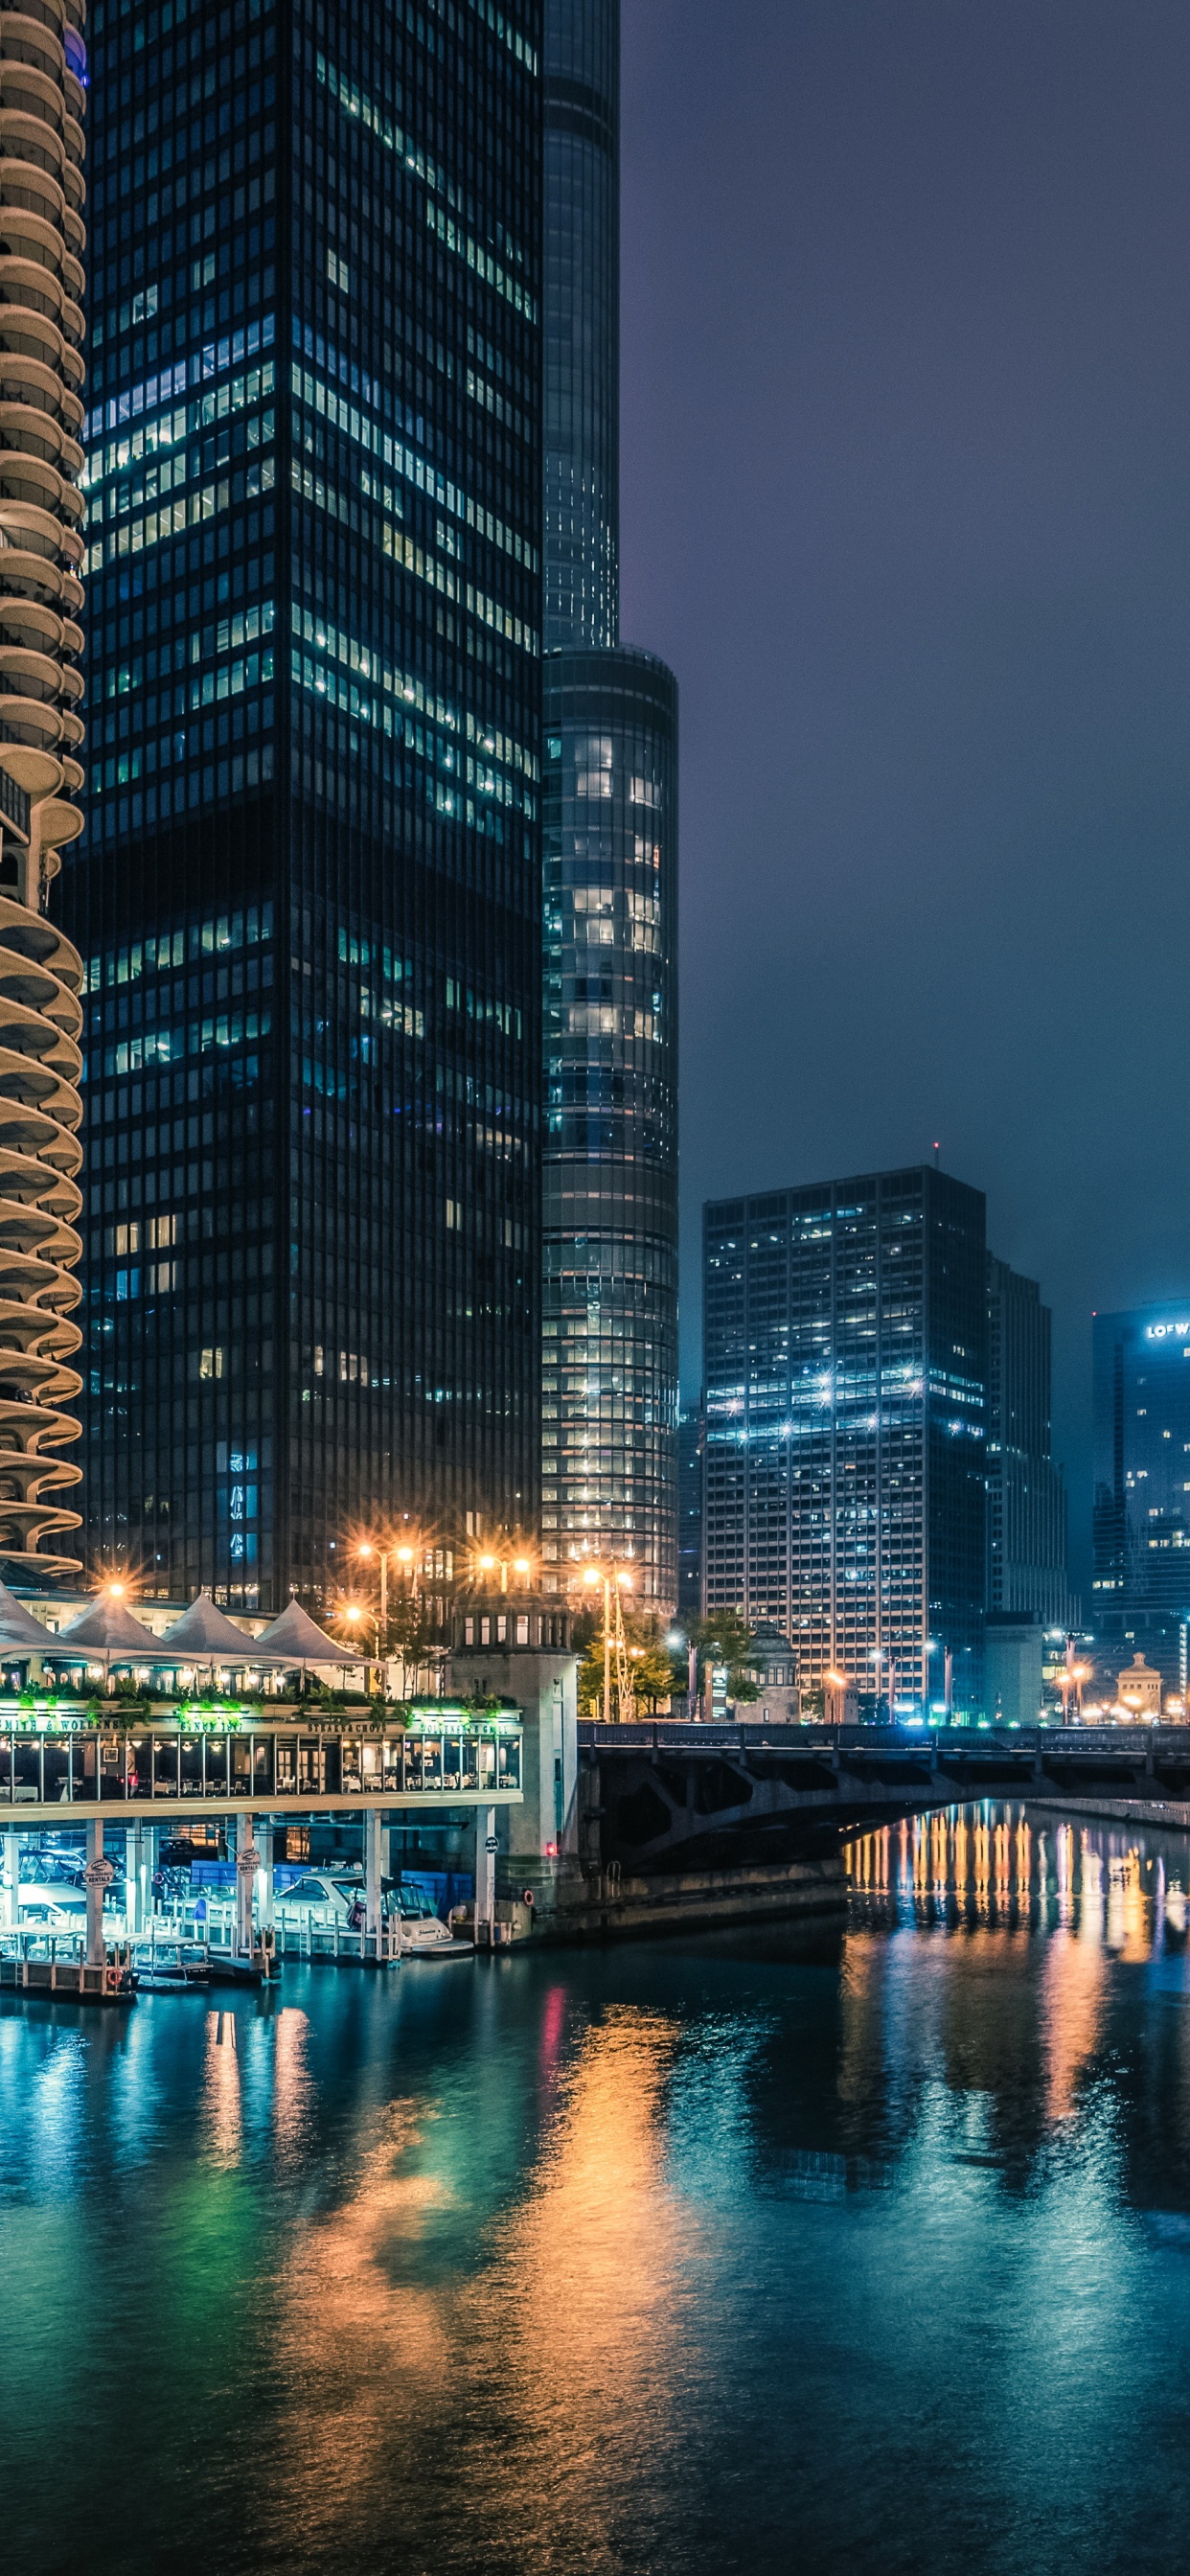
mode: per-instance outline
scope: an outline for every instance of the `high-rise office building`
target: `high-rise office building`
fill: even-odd
[[[751,1623],[773,1625],[795,1645],[803,1690],[838,1672],[876,1706],[979,1708],[982,1686],[987,1388],[986,1206],[982,1194],[931,1167],[917,1167],[712,1204],[704,1212],[705,1487],[704,1586],[707,1608],[737,1607]]]
[[[63,8],[0,12],[0,668],[0,1537],[2,1571],[36,1583],[75,1567],[77,1464],[61,1453],[78,1438],[77,1324],[80,1191],[81,960],[44,911],[61,853],[81,830],[82,583],[83,266],[86,55],[80,0],[66,0]]]
[[[545,357],[546,658],[545,671],[546,1069],[542,1546],[547,1582],[564,1589],[587,1556],[628,1563],[643,1604],[670,1610],[677,1595],[677,1147],[676,1046],[677,689],[671,673],[653,656],[618,644],[619,0],[547,0],[545,83],[546,264]]]
[[[1052,1317],[1040,1299],[1039,1285],[988,1254],[987,1570],[986,1604],[989,1614],[1034,1613],[1045,1626],[1071,1626],[1074,1616],[1067,1575],[1067,1509],[1062,1473],[1051,1457]]]
[[[1091,1623],[1105,1672],[1112,1674],[1139,1650],[1170,1688],[1185,1690],[1188,1679],[1187,1639],[1190,1632],[1190,1299],[1095,1317],[1093,1328],[1094,1408],[1094,1554]]]
[[[233,1605],[275,1607],[295,1584],[315,1602],[333,1597],[350,1529],[406,1514],[440,1536],[475,1514],[489,1531],[535,1523],[539,1481],[540,1127],[541,168],[539,0],[365,0],[357,9],[299,0],[170,0],[134,15],[98,0],[94,17],[92,378],[89,410],[91,791],[86,839],[66,874],[67,922],[87,964],[87,1538],[94,1559],[128,1561],[152,1590],[214,1585]]]
[[[678,1482],[679,1504],[678,1577],[677,1611],[681,1619],[690,1623],[701,1616],[703,1599],[703,1479],[705,1436],[705,1410],[701,1395],[696,1403],[689,1403],[678,1413]]]

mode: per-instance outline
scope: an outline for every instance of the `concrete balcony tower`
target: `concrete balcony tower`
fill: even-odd
[[[0,1569],[36,1580],[77,1566],[58,1546],[80,1519],[63,1501],[82,1471],[59,1453],[80,1431],[68,1408],[82,1389],[72,1358],[82,1339],[71,1313],[78,1303],[80,1122],[81,960],[45,914],[61,848],[80,833],[82,650],[82,452],[85,49],[82,0],[24,0],[21,8],[0,7]]]

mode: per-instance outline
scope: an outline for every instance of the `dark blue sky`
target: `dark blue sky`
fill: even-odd
[[[702,1198],[921,1159],[940,1136],[945,1167],[986,1190],[993,1248],[1039,1278],[1055,1312],[1055,1451],[1067,1461],[1080,1577],[1089,1507],[1090,1311],[1190,1290],[1190,737],[1190,8],[1173,0],[624,0],[624,636],[666,656],[682,681],[683,1178],[686,1382],[698,1379],[698,1239]]]

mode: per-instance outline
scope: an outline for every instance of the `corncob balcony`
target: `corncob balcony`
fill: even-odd
[[[85,49],[82,0],[24,0],[20,8],[0,7],[0,1561],[37,1579],[77,1565],[57,1549],[80,1520],[65,1500],[81,1471],[60,1453],[80,1432],[70,1407],[82,1387],[72,1361],[82,1339],[77,1325],[79,1238],[81,961],[44,913],[61,848],[80,833],[82,652],[82,453]]]

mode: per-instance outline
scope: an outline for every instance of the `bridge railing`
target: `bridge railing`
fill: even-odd
[[[972,1726],[930,1729],[880,1726],[777,1725],[748,1720],[726,1726],[660,1719],[623,1725],[584,1721],[577,1728],[580,1751],[778,1752],[784,1755],[836,1754],[917,1756],[923,1763],[944,1767],[948,1760],[970,1762],[998,1755],[1020,1759],[1109,1755],[1131,1764],[1152,1757],[1182,1760],[1190,1767],[1190,1727]]]

